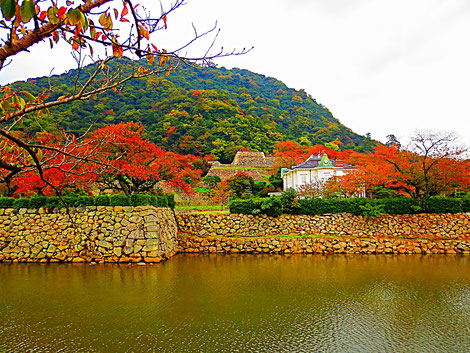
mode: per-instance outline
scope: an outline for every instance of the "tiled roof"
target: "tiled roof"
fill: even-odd
[[[312,154],[303,162],[297,165],[292,167],[291,169],[311,169],[318,168],[322,159],[322,157],[318,155],[314,155]],[[345,169],[357,169],[353,166],[345,163],[344,162],[342,168]],[[331,163],[333,167],[336,167],[336,161],[332,160],[330,160]]]

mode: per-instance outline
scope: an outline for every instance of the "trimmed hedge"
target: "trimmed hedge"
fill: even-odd
[[[109,195],[99,195],[94,198],[94,206],[110,206],[110,200]]]
[[[236,200],[232,200],[229,204],[229,207],[230,213],[243,214],[252,214],[252,211],[255,209],[254,204],[254,199],[234,199]]]
[[[402,197],[400,198],[390,198],[382,199],[378,200],[378,203],[384,206],[384,212],[388,214],[395,214],[399,215],[408,214],[418,213],[421,209],[419,202],[417,200],[409,198]]]
[[[176,205],[175,199],[175,195],[173,194],[167,194],[165,195],[167,199],[168,208],[169,207],[174,210]]]
[[[300,210],[299,211],[298,203],[296,200],[296,194],[295,190],[291,189],[288,189],[288,190],[282,193],[280,197],[280,201],[281,199],[283,213],[292,214],[298,214]]]
[[[64,206],[63,203],[59,197],[55,196],[53,197],[48,197],[46,201],[46,203],[44,207],[53,208],[60,208]],[[73,206],[69,203],[74,202],[72,201],[70,196],[66,199],[65,197],[63,198],[67,205]]]
[[[15,198],[7,197],[0,197],[0,208],[12,208],[15,201]]]
[[[29,206],[29,200],[25,198],[19,198],[18,200],[17,198],[13,204],[13,208],[19,209],[20,208],[28,208]]]
[[[79,196],[77,202],[77,206],[82,206],[84,207],[89,206],[93,206],[94,204],[94,198],[89,196]]]
[[[264,214],[270,216],[276,217],[282,214],[282,203],[280,197],[272,197],[270,198],[264,198],[242,199],[236,199],[230,202],[229,206],[231,214],[232,213],[251,214],[255,215],[260,214]]]
[[[160,195],[156,196],[152,195],[151,201],[151,205],[152,205],[156,207],[169,207],[167,197],[164,195]]]
[[[426,204],[426,209],[428,213],[456,213],[463,212],[462,201],[461,199],[451,198],[435,197],[431,197]]]
[[[95,197],[85,196],[66,196],[62,198],[55,196],[50,197],[40,196],[34,196],[30,198],[22,198],[0,197],[0,208],[24,208],[37,209],[42,207],[47,208],[60,208],[64,207],[64,201],[66,206],[71,207],[102,206],[144,206],[151,205],[157,207],[169,207],[170,201],[173,208],[175,207],[174,195],[158,195],[160,196],[140,194],[132,195],[130,198],[125,195],[116,194],[114,195],[99,195]]]
[[[362,198],[320,199],[303,199],[296,201],[293,196],[286,193],[277,198],[275,197],[262,199],[258,198],[248,199],[236,199],[232,201],[229,206],[231,213],[248,214],[265,214],[276,216],[283,214],[294,214],[315,215],[341,213],[350,213],[356,215],[364,215],[368,216],[381,213],[398,215],[409,214],[414,214],[423,212],[418,201],[410,198],[378,199],[380,200]],[[443,198],[433,197],[428,200],[425,212],[432,213],[449,213],[470,212],[470,199]]]
[[[130,198],[130,202],[132,206],[141,206],[148,205],[152,203],[152,195],[140,194],[132,194]]]
[[[372,201],[364,198],[350,198],[348,199],[305,199],[299,200],[299,210],[301,214],[312,215],[326,214],[343,213],[349,213],[357,215],[361,215],[364,210],[360,207],[372,202]],[[372,203],[376,203],[375,201]]]
[[[29,203],[28,208],[35,209],[40,208],[45,206],[47,202],[47,198],[44,196],[35,196],[28,199]]]
[[[465,212],[470,212],[470,197],[467,197],[462,199],[462,211]]]
[[[114,195],[109,196],[110,203],[108,204],[111,206],[128,206],[130,205],[130,201],[128,197],[125,195],[118,194],[114,194]]]
[[[277,217],[281,215],[282,213],[282,203],[280,198],[278,197],[269,197],[271,198],[264,199],[261,203],[261,213],[273,217]]]

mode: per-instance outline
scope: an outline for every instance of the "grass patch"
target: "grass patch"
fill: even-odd
[[[177,204],[175,208],[177,210],[197,210],[201,211],[218,210],[223,210],[228,209],[228,207],[223,205],[181,205]]]
[[[175,207],[175,211],[181,211],[185,213],[210,214],[230,214],[230,212],[228,206],[224,205],[178,205]]]
[[[200,214],[230,214],[229,210],[228,209],[226,210],[218,210],[202,211],[195,211],[195,213]]]

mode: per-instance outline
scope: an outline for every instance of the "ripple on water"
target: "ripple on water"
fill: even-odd
[[[41,266],[17,265],[0,265],[0,277],[3,283],[0,295],[0,352],[137,352],[144,351],[167,352],[204,352],[209,351],[232,352],[310,352],[314,351],[369,352],[391,352],[470,351],[470,279],[466,257],[406,257],[280,256],[184,256],[180,255],[161,265],[147,267],[108,265],[94,267],[58,265]]]

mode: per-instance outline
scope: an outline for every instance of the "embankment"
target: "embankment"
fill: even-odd
[[[82,208],[70,209],[70,215],[64,209],[48,212],[44,209],[0,209],[0,262],[136,262],[159,262],[172,256],[176,253],[177,243],[176,235],[177,227],[174,215],[170,208],[156,208],[151,206],[129,207],[113,207],[99,206]]]
[[[340,238],[307,236],[303,237],[203,237],[179,235],[179,241],[178,252],[195,253],[253,253],[258,254],[262,253],[271,254],[459,254],[470,254],[470,240],[439,240],[417,239],[387,238]]]
[[[444,214],[387,215],[375,218],[368,218],[344,213],[312,216],[302,215],[285,215],[275,218],[262,215],[258,216],[237,214],[224,215],[183,214],[177,216],[180,232],[203,237],[256,236],[274,236],[284,234],[292,235],[313,234],[317,235],[362,238],[382,237],[401,238],[429,238],[470,239],[470,213]]]
[[[316,216],[296,215],[285,215],[275,218],[264,216],[240,215],[203,215],[189,214],[177,216],[180,231],[178,252],[225,253],[314,254],[344,253],[365,254],[442,254],[470,253],[470,213],[452,214],[385,215],[381,217],[370,219],[349,214],[337,214]]]
[[[268,253],[272,254],[307,253],[324,254],[333,253],[386,254],[417,253],[426,254],[470,254],[470,213],[448,214],[387,215],[372,219],[346,214],[314,216],[301,216],[287,215],[276,218],[264,216],[240,215],[215,215],[185,214],[174,216],[172,209],[149,206],[133,207],[113,207],[99,206],[64,210],[0,209],[0,262],[114,262],[129,263],[160,262],[180,252],[225,253]]]

